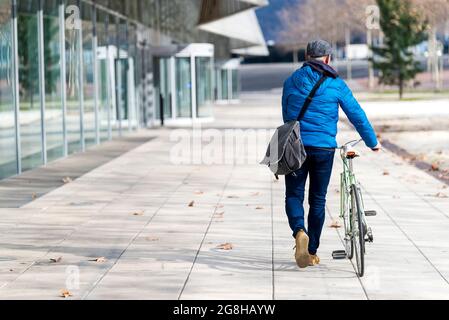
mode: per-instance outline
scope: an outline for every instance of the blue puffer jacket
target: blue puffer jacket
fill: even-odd
[[[301,122],[301,135],[304,145],[311,147],[333,148],[337,147],[336,137],[337,133],[337,125],[339,118],[339,104],[349,119],[363,139],[366,145],[370,148],[374,148],[378,143],[376,135],[365,113],[346,84],[331,67],[323,63],[316,61],[311,61],[304,64],[304,66],[295,72],[285,81],[282,101],[283,115],[284,123],[296,119],[297,119],[305,100],[314,86],[321,76],[320,72],[324,73],[329,77],[321,86],[318,90],[310,106]]]

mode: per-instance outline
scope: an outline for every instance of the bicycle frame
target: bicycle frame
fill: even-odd
[[[346,157],[346,153],[348,150],[348,146],[354,146],[363,140],[356,141],[352,141],[340,148],[340,153],[343,164],[343,172],[341,173],[340,198],[340,219],[346,219],[346,214],[348,219],[349,225],[351,224],[352,218],[349,208],[352,198],[351,189],[353,185],[356,188],[361,188],[357,180],[353,170],[353,159],[349,159]],[[352,234],[345,229],[345,237],[352,237]],[[364,203],[362,193],[360,193],[361,204],[364,209]],[[367,225],[366,220],[364,215],[363,217],[363,221],[365,225]]]

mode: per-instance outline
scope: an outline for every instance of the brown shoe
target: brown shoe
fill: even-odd
[[[296,247],[295,258],[297,265],[301,268],[305,268],[309,266],[310,260],[310,256],[308,251],[309,239],[309,238],[306,233],[302,230],[300,230],[296,237]]]
[[[320,263],[320,258],[316,255],[310,255],[310,259],[309,266],[313,266],[321,264]]]

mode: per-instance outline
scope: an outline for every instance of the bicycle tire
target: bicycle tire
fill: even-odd
[[[352,233],[353,244],[356,260],[357,272],[360,278],[364,276],[365,260],[364,262],[365,250],[365,240],[364,236],[363,215],[363,207],[362,209],[360,190],[357,186],[353,185],[351,190],[353,198],[352,204],[355,204],[355,209],[353,205],[352,220],[352,227],[353,235]],[[354,229],[357,228],[357,230]]]
[[[342,176],[340,195],[341,195],[341,209],[343,213],[343,219],[345,236],[344,240],[345,248],[346,255],[349,260],[352,260],[354,255],[354,249],[351,232],[351,218],[349,205],[349,200],[347,200],[348,195],[346,190],[347,190]]]

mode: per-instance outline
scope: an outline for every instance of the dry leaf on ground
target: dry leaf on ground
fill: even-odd
[[[342,227],[340,222],[337,220],[333,220],[329,227],[332,228],[340,228]]]
[[[261,206],[258,206],[254,209],[258,210],[262,210],[265,208]]]
[[[132,215],[137,216],[143,216],[144,215],[144,211],[140,210],[141,211],[136,211],[132,213]]]
[[[104,257],[99,257],[94,259],[88,260],[92,262],[103,263],[107,262],[107,259]]]
[[[219,249],[224,250],[226,251],[234,249],[233,248],[233,244],[231,243],[224,243],[226,244],[222,244],[216,247]]]
[[[384,177],[385,176],[391,175],[390,174],[386,169],[383,173]]]
[[[68,177],[66,177],[62,179],[63,183],[66,184],[73,182],[72,178]]]
[[[50,258],[50,262],[54,263],[58,263],[62,261],[62,257],[58,257],[56,258]]]
[[[62,291],[61,289],[60,295],[61,297],[66,298],[70,297],[72,296],[71,292],[65,289],[63,289]]]
[[[195,201],[191,201],[188,205],[188,207],[194,207],[195,203]]]
[[[440,169],[440,167],[438,163],[433,163],[431,166],[431,171],[439,171]]]
[[[440,192],[436,194],[435,197],[440,198],[449,198],[449,196],[441,192]]]
[[[157,237],[153,237],[149,236],[149,237],[144,238],[148,241],[152,242],[159,241],[159,238]]]

